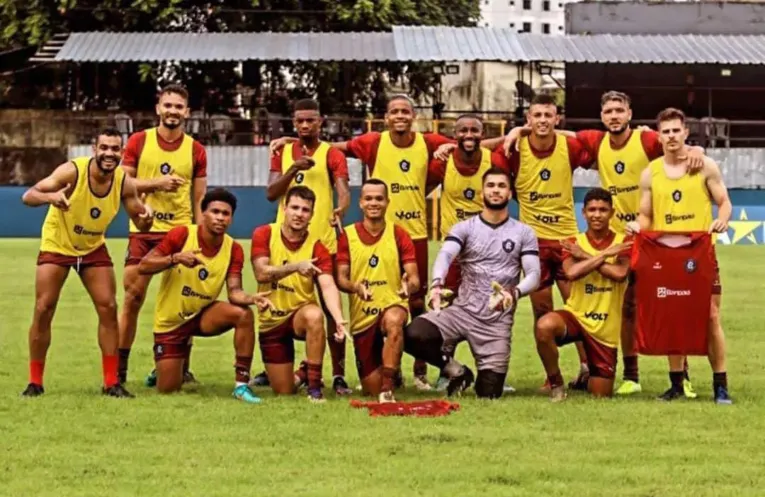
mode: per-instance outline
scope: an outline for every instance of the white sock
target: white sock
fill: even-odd
[[[237,388],[243,385],[247,385],[247,383],[245,382],[241,382],[237,381],[236,383],[235,381],[235,388]]]

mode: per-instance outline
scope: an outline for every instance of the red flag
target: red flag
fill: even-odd
[[[459,409],[459,404],[443,400],[432,400],[409,402],[393,402],[389,403],[369,402],[365,402],[357,400],[350,400],[350,406],[356,408],[367,408],[370,416],[408,416],[431,417],[447,415]]]
[[[635,277],[635,290],[637,309],[637,333],[636,340],[638,353],[645,355],[693,355],[706,356],[708,352],[708,326],[710,315],[712,289],[716,268],[711,234],[698,232],[684,233],[640,232],[636,238],[632,254],[631,266]]]

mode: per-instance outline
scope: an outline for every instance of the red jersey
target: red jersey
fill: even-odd
[[[637,333],[636,340],[638,353],[645,355],[695,355],[706,356],[708,352],[708,323],[710,318],[712,289],[715,278],[715,261],[711,235],[701,232],[684,235],[676,233],[669,234],[658,232],[642,232],[635,237],[631,266],[635,274],[635,293],[637,305]],[[680,246],[673,242],[681,237],[685,244]]]

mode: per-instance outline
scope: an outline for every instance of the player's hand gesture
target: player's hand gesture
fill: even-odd
[[[297,141],[297,139],[293,137],[281,137],[271,141],[269,147],[270,156],[274,156],[279,154],[282,149],[288,144]]]
[[[354,290],[357,296],[363,301],[367,302],[372,300],[372,294],[367,285],[366,282],[356,283]]]
[[[503,145],[503,149],[506,156],[510,158],[511,150],[519,151],[520,143],[520,138],[528,135],[531,131],[531,127],[527,125],[522,126],[513,128],[505,137]]]
[[[640,227],[638,222],[636,221],[631,221],[626,224],[625,229],[625,233],[630,236],[634,236],[640,232]]]
[[[170,175],[165,175],[158,179],[158,190],[165,192],[175,192],[187,181],[181,177],[174,174],[168,174]]]
[[[610,247],[601,252],[605,257],[611,257],[616,256],[627,250],[631,249],[633,245],[633,241],[628,241],[623,243],[617,244]]]
[[[489,308],[495,311],[505,311],[511,308],[514,304],[516,299],[512,291],[510,291],[501,286],[498,282],[494,281],[491,283],[492,289],[492,293],[489,299]]]
[[[343,230],[342,226],[343,218],[344,214],[343,209],[339,207],[333,210],[332,218],[330,220],[330,225],[338,229],[342,234]]]
[[[201,253],[201,249],[196,249],[198,250],[182,252],[173,255],[171,259],[174,263],[180,264],[188,268],[192,268],[198,265],[202,264],[202,262],[197,256]]]
[[[57,191],[50,194],[50,198],[49,203],[55,207],[63,211],[67,211],[70,206],[69,200],[66,195],[66,191],[70,188],[71,184],[67,184],[66,186]]]
[[[728,228],[728,222],[722,220],[718,218],[714,220],[709,229],[709,233],[723,233],[727,232]]]
[[[311,169],[315,165],[315,161],[312,157],[304,156],[296,160],[295,160],[292,166],[296,171],[305,171]]]
[[[297,264],[297,271],[301,276],[311,277],[315,275],[321,274],[321,270],[313,264],[319,259],[315,258],[308,261],[302,261]]]
[[[561,242],[562,247],[565,251],[569,252],[574,259],[580,260],[587,259],[588,255],[578,244],[567,241]]]
[[[448,159],[452,152],[458,145],[454,143],[446,143],[441,145],[440,145],[433,155],[434,158],[440,160],[444,161],[448,160]]]
[[[441,308],[441,294],[443,289],[440,285],[431,287],[429,299],[429,305],[436,313],[440,312]]]
[[[336,326],[336,330],[334,336],[335,341],[339,343],[342,342],[347,338],[352,341],[352,337],[349,334],[346,327],[347,321],[343,320],[339,320],[335,322]]]
[[[139,218],[146,220],[153,218],[154,214],[153,209],[146,202],[146,197],[148,196],[144,192],[140,197],[140,201],[142,205],[143,209],[142,213],[139,214]]]
[[[405,299],[409,299],[409,290],[408,285],[409,279],[408,274],[404,273],[401,278],[401,286],[397,293],[399,297]]]
[[[251,298],[251,303],[257,306],[259,312],[263,312],[267,310],[276,310],[276,308],[272,302],[266,297],[272,292],[261,292],[250,296]]]

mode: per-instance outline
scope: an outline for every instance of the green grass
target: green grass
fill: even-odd
[[[477,401],[471,393],[460,400],[462,410],[443,418],[372,418],[330,394],[326,405],[312,405],[303,397],[275,398],[265,390],[263,406],[245,405],[230,398],[233,378],[232,336],[196,340],[192,368],[202,384],[179,395],[162,398],[139,383],[152,366],[150,326],[157,281],[150,290],[131,361],[131,380],[127,386],[139,397],[130,401],[100,397],[100,354],[96,342],[96,315],[76,275],[70,275],[58,308],[46,370],[46,396],[36,399],[18,398],[27,381],[27,332],[34,300],[33,274],[38,242],[31,240],[1,241],[0,318],[0,496],[289,496],[296,495],[401,496],[405,495],[590,496],[763,496],[765,485],[765,372],[765,341],[762,337],[762,283],[765,279],[763,249],[749,245],[719,248],[724,287],[723,320],[728,340],[728,367],[734,407],[716,407],[711,400],[711,372],[704,358],[691,359],[691,374],[700,399],[661,405],[653,398],[668,386],[665,359],[641,358],[644,394],[629,399],[597,400],[573,393],[563,405],[552,405],[536,391],[544,378],[533,342],[529,304],[524,301],[517,315],[509,380],[520,392],[496,402]],[[567,381],[576,371],[575,350],[567,346],[561,359]],[[108,243],[116,262],[125,251],[124,240],[113,240]],[[347,363],[351,383],[357,383],[350,345]],[[467,347],[462,345],[458,356],[472,365]],[[429,397],[408,390],[401,398]],[[254,291],[254,280],[248,272],[245,287]],[[405,372],[411,377],[411,359],[405,357]]]

